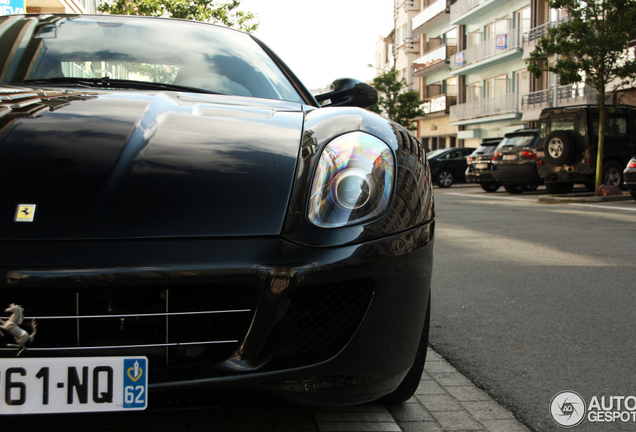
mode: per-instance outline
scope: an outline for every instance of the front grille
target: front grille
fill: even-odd
[[[37,324],[34,340],[21,355],[31,357],[141,355],[147,356],[153,369],[189,365],[205,361],[219,361],[231,355],[245,336],[252,321],[256,300],[253,288],[240,285],[181,285],[172,287],[156,287],[134,286],[114,288],[95,287],[78,290],[59,288],[33,289],[3,289],[0,294],[4,302],[22,305],[25,316],[21,328],[29,333],[33,332],[31,321],[35,320]],[[0,357],[15,356],[15,348],[0,348]],[[5,333],[3,344],[13,342],[11,334]]]
[[[284,318],[274,328],[260,357],[272,356],[281,359],[294,366],[326,360],[344,348],[359,326],[371,302],[373,295],[373,285],[371,281],[356,281],[340,284],[295,289],[289,296],[289,306]]]

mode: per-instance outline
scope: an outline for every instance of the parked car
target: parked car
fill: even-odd
[[[479,183],[483,190],[487,192],[495,192],[500,188],[501,184],[493,178],[491,170],[491,163],[496,147],[503,138],[491,138],[482,140],[481,145],[472,153],[467,157],[467,169],[465,173],[466,181],[470,183]]]
[[[539,121],[539,141],[537,147],[537,161],[539,174],[544,180],[549,193],[568,193],[575,183],[583,183],[590,190],[594,190],[596,170],[599,121],[599,110],[597,106],[585,105],[562,108],[549,108],[542,111]],[[636,155],[636,107],[622,105],[609,107],[604,129],[605,133],[602,180],[604,184],[623,187],[623,170],[630,158]]]
[[[624,171],[623,172],[624,186],[629,192],[632,197],[636,200],[636,157],[633,157],[628,163]]]
[[[149,402],[165,398],[182,400],[235,388],[267,393],[304,405],[346,405],[371,401],[399,402],[408,399],[417,388],[424,365],[428,338],[434,225],[433,192],[424,146],[404,128],[362,108],[377,102],[377,91],[358,80],[337,79],[328,93],[313,97],[282,61],[259,40],[248,34],[208,23],[136,16],[48,14],[0,17],[0,77],[0,143],[2,166],[0,173],[0,290],[7,309],[3,322],[2,374],[3,414],[13,414],[144,409]]]
[[[467,168],[467,157],[477,149],[473,148],[446,148],[444,149],[438,149],[430,152],[426,155],[430,166],[432,178],[438,185],[439,187],[446,188],[450,187],[453,183],[462,183],[466,181],[465,173]]]
[[[536,153],[536,148],[538,140],[538,130],[534,129],[523,129],[505,135],[505,138],[499,144],[496,149],[492,162],[492,174],[494,179],[502,183],[506,191],[512,194],[517,194],[526,191],[536,190],[538,186],[544,184],[543,179],[538,175],[536,162],[537,158]]]

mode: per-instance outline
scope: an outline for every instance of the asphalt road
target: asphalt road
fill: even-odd
[[[512,195],[502,191],[488,194],[477,187],[454,187],[436,190],[436,236],[433,290],[431,346],[471,380],[508,408],[532,430],[543,431],[560,430],[549,416],[551,399],[559,392],[568,390],[578,392],[588,406],[594,397],[606,396],[606,408],[611,396],[636,396],[636,202],[632,200],[611,203],[563,204],[542,204],[537,202],[537,196],[545,191]],[[636,430],[636,421],[591,422],[586,418],[576,431],[595,431]],[[624,411],[636,417],[636,397]]]

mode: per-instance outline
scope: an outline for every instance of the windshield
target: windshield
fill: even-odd
[[[505,148],[513,148],[518,149],[526,147],[536,147],[536,134],[530,135],[520,135],[507,137],[497,146],[497,150]]]
[[[426,154],[427,159],[429,159],[433,157],[437,156],[445,151],[445,149],[437,149],[439,150],[434,150]]]
[[[493,154],[495,150],[496,146],[483,146],[483,145],[479,147],[474,151],[471,156],[476,155],[486,155]]]
[[[248,34],[209,24],[166,19],[132,17],[128,16],[48,16],[39,17],[0,17],[0,63],[2,67],[0,78],[4,84],[20,84],[27,80],[38,80],[39,84],[50,80],[57,85],[65,85],[61,78],[76,79],[96,79],[95,86],[103,78],[175,85],[223,94],[302,102],[301,97],[269,56]],[[120,81],[115,87],[126,88]]]

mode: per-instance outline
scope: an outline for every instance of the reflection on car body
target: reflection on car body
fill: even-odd
[[[36,318],[38,332],[18,358],[15,346],[0,349],[3,367],[24,367],[24,375],[1,376],[0,386],[23,384],[25,401],[16,393],[4,412],[13,413],[133,409],[147,386],[149,401],[203,395],[229,387],[264,391],[304,405],[343,405],[378,400],[397,403],[413,395],[423,369],[428,336],[434,221],[431,175],[422,144],[407,130],[362,108],[378,100],[372,87],[354,80],[337,80],[329,93],[313,97],[278,57],[252,35],[204,23],[144,17],[60,15],[1,16],[0,161],[2,227],[0,300],[24,307],[24,330]],[[16,221],[16,211],[32,204],[31,220]],[[43,386],[49,383],[50,400],[44,403]],[[66,375],[54,382],[53,375],[61,368]],[[50,401],[67,399],[75,402],[62,406]]]

